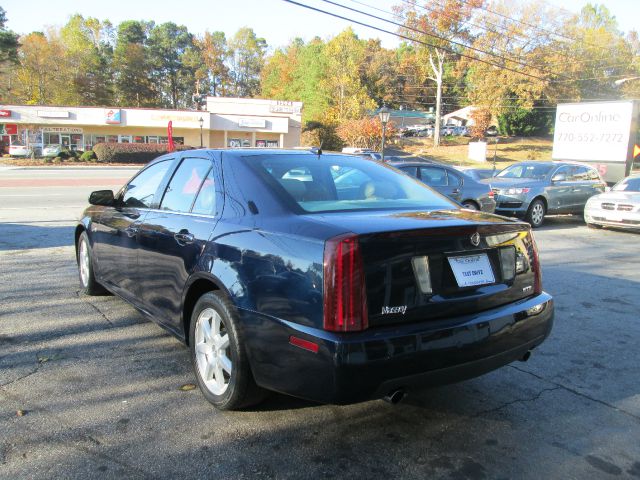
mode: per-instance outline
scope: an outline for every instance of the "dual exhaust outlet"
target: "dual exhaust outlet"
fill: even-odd
[[[402,401],[407,396],[407,392],[402,388],[398,388],[389,392],[388,394],[383,397],[383,400],[393,405],[396,405]],[[523,354],[518,360],[522,362],[526,362],[531,356],[531,349]]]

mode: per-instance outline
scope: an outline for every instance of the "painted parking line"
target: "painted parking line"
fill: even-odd
[[[129,180],[128,176],[127,178],[75,178],[57,179],[53,178],[41,179],[0,179],[0,187],[44,187],[67,186],[92,186],[115,185],[123,185]]]

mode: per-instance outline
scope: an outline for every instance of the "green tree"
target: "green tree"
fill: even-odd
[[[18,45],[19,47],[18,36],[13,32],[6,29],[5,24],[7,20],[5,10],[0,6],[0,75],[2,78],[0,90],[0,98],[4,97],[7,93],[6,91],[8,82],[6,82],[7,73],[7,67],[12,68],[18,61]]]
[[[172,22],[167,22],[153,27],[147,40],[152,77],[159,92],[159,103],[164,106],[175,108],[191,106],[195,83],[195,73],[193,67],[185,62],[192,53],[193,45],[193,37],[185,26],[179,26]]]
[[[243,27],[238,30],[228,44],[231,55],[230,61],[231,67],[231,76],[232,80],[230,94],[240,97],[254,97],[260,92],[260,76],[264,63],[267,46],[266,39],[257,37],[255,33],[251,28]]]
[[[113,97],[113,89],[111,68],[113,28],[110,22],[91,18],[85,18],[81,15],[75,13],[60,31],[59,38],[64,47],[64,68],[60,70],[61,75],[69,81],[67,91],[58,93],[62,97],[66,97],[67,103],[85,105],[107,105],[112,103]]]
[[[118,26],[116,42],[113,55],[113,66],[116,104],[123,106],[149,107],[156,105],[158,97],[152,79],[151,66],[148,49],[146,43],[149,30],[153,27],[153,23],[149,22],[127,20],[123,22]]]
[[[324,79],[320,83],[320,88],[324,89],[329,99],[329,103],[325,119],[330,123],[337,124],[349,119],[357,119],[362,117],[366,111],[375,108],[376,104],[369,96],[366,88],[362,83],[359,68],[365,58],[365,45],[355,34],[352,29],[348,28],[329,41],[325,48],[325,59],[326,71]]]
[[[229,68],[227,65],[230,59],[230,52],[224,32],[218,31],[212,32],[206,31],[204,35],[194,39],[194,43],[199,50],[199,54],[202,61],[197,76],[199,81],[203,82],[206,92],[214,96],[225,96],[230,88],[230,82],[231,80]]]

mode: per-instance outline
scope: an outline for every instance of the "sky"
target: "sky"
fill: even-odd
[[[8,20],[7,27],[20,34],[45,30],[47,26],[62,26],[73,13],[110,20],[114,25],[128,19],[151,20],[160,23],[170,21],[187,26],[192,33],[222,30],[230,37],[240,28],[245,26],[253,28],[257,35],[265,38],[271,47],[285,46],[292,38],[299,37],[308,40],[316,36],[328,39],[349,26],[350,22],[334,18],[279,0],[104,0],[97,2],[89,0],[2,0],[0,4],[6,11]],[[601,0],[617,19],[621,30],[639,29],[640,0]],[[402,0],[335,0],[339,3],[358,9],[365,9],[358,1],[365,3],[383,11],[391,11],[392,6],[400,4]],[[395,47],[399,41],[396,37],[356,25],[351,25],[361,38],[380,38],[385,47]],[[572,11],[579,11],[587,0],[545,0],[550,4]],[[299,0],[303,3],[327,10],[335,11],[342,10],[319,0]],[[356,15],[342,9],[344,16],[351,17]],[[374,14],[385,16],[384,12],[369,10]],[[395,30],[395,26],[386,24],[386,29]],[[360,17],[365,23],[372,20]]]

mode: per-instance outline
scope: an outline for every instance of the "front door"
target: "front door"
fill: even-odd
[[[145,216],[152,205],[157,192],[172,163],[172,158],[151,165],[140,172],[116,195],[117,207],[106,207],[97,222],[92,226],[92,232],[97,261],[97,272],[101,282],[106,283],[128,299],[133,299],[138,278],[138,270],[137,266],[139,229]]]
[[[68,134],[61,134],[60,137],[60,144],[62,148],[69,149],[71,145],[71,136]]]
[[[185,154],[167,186],[158,208],[149,212],[140,228],[140,249],[138,262],[140,271],[144,273],[145,288],[138,293],[146,308],[161,322],[174,331],[180,332],[180,323],[183,291],[188,279],[198,266],[205,243],[209,240],[218,218],[216,207],[221,205],[216,200],[216,185],[220,185],[221,179],[209,153]]]

